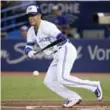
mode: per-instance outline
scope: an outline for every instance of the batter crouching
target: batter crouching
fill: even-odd
[[[97,81],[83,80],[76,77],[70,75],[71,69],[74,63],[77,58],[77,53],[76,49],[69,41],[54,24],[47,21],[41,19],[41,13],[39,7],[32,5],[28,7],[26,13],[28,17],[29,21],[29,22],[31,26],[28,31],[27,36],[27,44],[25,48],[25,52],[29,59],[35,59],[36,57],[36,52],[33,48],[35,44],[36,45],[37,44],[41,50],[43,50],[44,53],[48,55],[52,55],[53,56],[53,60],[49,67],[46,75],[44,80],[44,84],[51,90],[63,98],[67,100],[67,102],[63,104],[63,107],[71,107],[75,105],[80,103],[82,99],[77,93],[70,90],[66,87],[64,86],[74,87],[85,88],[96,94],[97,100],[101,100],[103,95],[102,96],[102,91],[101,86],[99,81]],[[55,42],[52,47],[51,44],[54,42]],[[45,49],[44,49],[45,47],[49,47]]]

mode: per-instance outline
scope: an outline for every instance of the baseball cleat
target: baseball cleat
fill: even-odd
[[[103,96],[102,90],[100,82],[98,82],[98,86],[94,93],[95,93],[96,96],[98,101],[101,101]]]
[[[81,99],[76,99],[72,100],[69,100],[65,103],[63,105],[64,108],[71,108],[75,105],[80,103],[81,101]]]

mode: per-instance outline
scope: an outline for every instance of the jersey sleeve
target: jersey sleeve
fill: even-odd
[[[30,28],[27,33],[27,43],[34,43],[35,41],[33,34],[33,32],[32,28]]]
[[[66,41],[67,39],[67,37],[63,34],[62,33],[57,27],[57,26],[53,24],[49,27],[51,27],[49,34],[50,32],[50,36],[54,37],[55,39],[60,41],[63,42],[61,41]]]
[[[49,28],[50,28],[49,32],[50,36],[55,37],[59,36],[57,35],[61,33],[61,32],[57,27],[57,26],[53,24],[51,24]]]
[[[33,48],[35,44],[35,40],[32,32],[33,32],[31,27],[28,31],[27,36],[27,42],[25,48],[25,53],[28,54],[32,49],[33,51]]]

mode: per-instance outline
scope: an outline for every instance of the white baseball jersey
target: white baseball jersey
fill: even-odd
[[[41,22],[39,27],[36,33],[35,30],[33,26],[30,27],[27,34],[27,43],[35,43],[42,49],[53,42],[57,40],[57,38],[56,38],[58,34],[62,33],[61,32],[54,24],[44,20],[41,20]],[[54,47],[49,48],[44,51],[46,53],[44,54],[50,55],[51,54],[59,48],[56,46],[52,46]],[[28,47],[32,48],[32,47],[28,45],[25,47]]]

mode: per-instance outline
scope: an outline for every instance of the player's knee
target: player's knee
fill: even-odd
[[[58,77],[57,79],[60,84],[63,84],[63,78],[62,77]]]
[[[61,77],[58,77],[58,82],[62,84],[65,84],[66,79],[67,80],[69,76],[65,76],[65,75]]]

